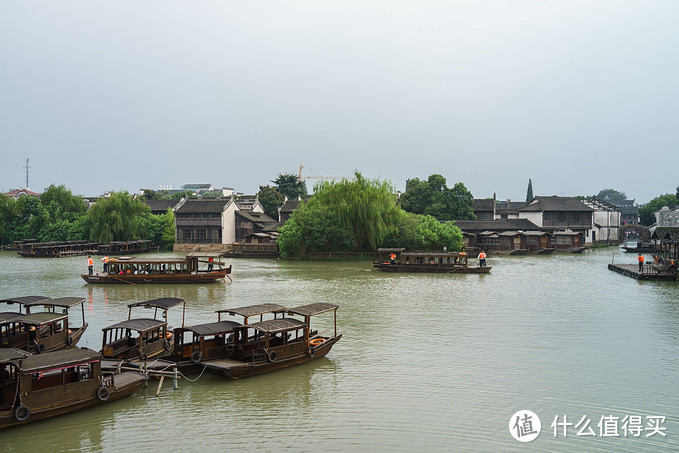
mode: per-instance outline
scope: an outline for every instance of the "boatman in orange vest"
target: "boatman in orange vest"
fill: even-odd
[[[482,250],[481,250],[478,256],[479,264],[480,267],[485,267],[486,265],[486,253]]]
[[[214,261],[213,257],[209,257],[208,260],[208,271],[211,272],[213,271]]]
[[[94,263],[92,258],[90,257],[92,256],[88,256],[87,264],[88,268],[88,271],[89,275],[93,275],[93,265]]]
[[[640,253],[639,252],[638,256],[639,272],[641,273],[643,272],[644,258],[642,254]]]
[[[396,256],[396,254],[395,253],[391,253],[390,257],[391,263],[391,264],[395,264]]]
[[[103,263],[103,272],[106,273],[108,272],[108,263],[109,261],[108,256],[104,256],[101,260]]]

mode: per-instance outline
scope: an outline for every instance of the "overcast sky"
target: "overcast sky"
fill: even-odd
[[[506,1],[166,1],[3,1],[0,12],[0,191],[24,186],[23,158],[31,158],[30,188],[39,192],[52,183],[63,184],[82,195],[97,195],[107,191],[205,182],[251,194],[282,172],[296,172],[302,162],[308,175],[350,175],[357,169],[366,176],[387,178],[402,191],[407,179],[441,173],[450,185],[463,181],[477,198],[524,199],[528,180],[532,177],[535,195],[588,195],[612,186],[643,203],[661,193],[673,193],[679,184],[679,1]]]

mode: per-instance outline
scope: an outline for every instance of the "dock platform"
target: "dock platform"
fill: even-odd
[[[651,264],[644,265],[642,273],[638,271],[638,265],[632,264],[609,264],[607,269],[639,280],[667,280],[672,281],[677,280],[677,274],[672,272],[663,272],[659,271]]]

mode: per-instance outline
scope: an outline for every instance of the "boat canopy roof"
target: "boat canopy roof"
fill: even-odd
[[[378,253],[401,253],[405,252],[405,248],[378,248]]]
[[[40,306],[56,306],[61,307],[68,308],[79,305],[85,302],[85,298],[77,297],[61,297],[63,298],[40,300],[33,302],[23,304],[27,307]]]
[[[20,368],[25,372],[33,372],[60,368],[98,361],[101,357],[99,353],[87,348],[75,348],[34,355],[27,357],[22,360]]]
[[[338,309],[339,307],[338,305],[327,303],[314,303],[306,305],[292,308],[288,310],[289,313],[307,317],[316,315],[330,311]]]
[[[258,315],[274,312],[283,311],[286,309],[284,306],[277,304],[272,304],[261,304],[248,306],[229,309],[218,310],[217,313],[227,313],[233,315],[239,315],[244,317],[248,317]]]
[[[12,298],[0,299],[0,302],[11,304],[15,303],[22,304],[27,304],[43,300],[47,300],[51,299],[50,297],[40,296],[24,296],[20,297],[16,297]]]
[[[14,360],[23,358],[27,357],[31,355],[29,352],[18,349],[12,348],[0,348],[0,363],[7,363]]]
[[[200,336],[219,335],[233,332],[235,328],[240,327],[242,324],[232,321],[221,321],[210,323],[197,325],[180,328],[174,330],[192,332],[197,335]]]
[[[464,252],[460,253],[452,252],[406,252],[401,254],[401,257],[452,257],[465,256],[468,255]]]
[[[38,326],[48,324],[69,318],[67,314],[61,314],[46,312],[41,312],[37,313],[22,315],[10,321],[13,322],[20,322],[18,323],[33,325]]]
[[[14,312],[2,312],[4,313],[0,313],[0,324],[5,324],[10,322],[14,319],[23,316],[22,314]]]
[[[175,306],[186,303],[185,299],[173,298],[159,298],[137,303],[128,304],[128,307],[132,308],[134,307],[157,308],[167,310]]]
[[[187,258],[211,258],[209,257],[215,258],[223,256],[223,253],[217,252],[191,252],[186,255]]]
[[[180,264],[187,263],[187,259],[183,258],[176,257],[166,258],[139,258],[127,257],[119,257],[115,259],[110,260],[109,263],[139,264]]]
[[[242,327],[250,327],[261,332],[268,334],[274,334],[287,331],[300,329],[307,326],[306,322],[293,318],[280,318],[251,324]]]
[[[143,318],[138,319],[132,319],[124,321],[118,323],[104,328],[103,331],[118,329],[127,329],[134,330],[139,332],[143,332],[151,330],[166,325],[165,321],[153,319]]]

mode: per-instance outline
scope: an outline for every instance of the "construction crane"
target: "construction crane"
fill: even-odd
[[[349,177],[345,176],[303,176],[302,169],[303,171],[303,165],[301,164],[300,163],[298,175],[298,180],[302,182],[306,179],[321,179],[330,180],[345,179],[349,179]]]

